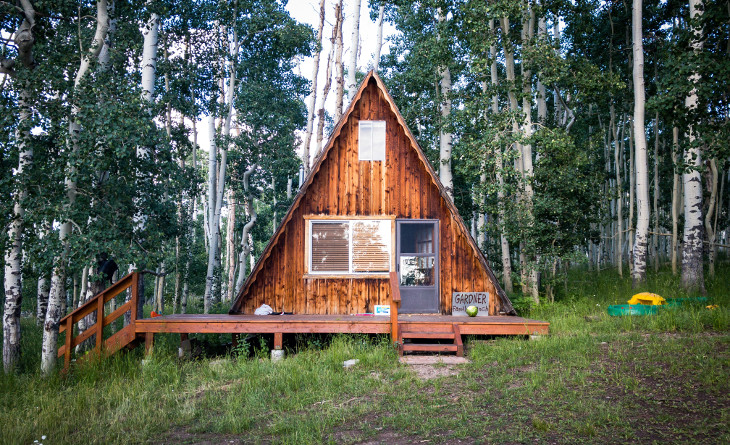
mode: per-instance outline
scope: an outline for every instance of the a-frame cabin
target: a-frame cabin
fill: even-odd
[[[231,333],[236,344],[239,334],[274,334],[274,350],[283,348],[283,335],[293,333],[358,333],[389,334],[402,352],[464,352],[461,335],[527,335],[548,333],[549,323],[517,317],[512,306],[410,131],[380,78],[372,72],[366,76],[349,107],[321,153],[288,212],[239,293],[228,314],[177,314],[145,319],[138,294],[143,272],[131,273],[62,319],[60,331],[66,338],[58,352],[68,369],[74,347],[95,334],[96,353],[110,354],[144,341],[149,353],[156,333],[180,333],[183,340],[191,333]],[[484,309],[474,318],[452,310],[452,297],[463,307],[466,299],[475,298]],[[102,328],[127,313],[131,314],[129,324],[106,339]],[[74,325],[93,312],[98,322],[74,336]],[[115,310],[105,304],[127,289],[132,299]],[[376,305],[390,306],[390,317],[358,316],[373,312]],[[281,316],[254,316],[255,309],[265,303]]]
[[[298,314],[346,314],[372,313],[375,305],[392,305],[389,272],[398,272],[401,299],[400,312],[450,315],[453,292],[477,292],[488,293],[488,315],[515,315],[514,310],[426,157],[413,136],[381,79],[371,71],[365,77],[325,147],[317,157],[309,174],[288,212],[239,293],[230,310],[229,314],[252,314],[262,303],[271,306],[274,311]]]

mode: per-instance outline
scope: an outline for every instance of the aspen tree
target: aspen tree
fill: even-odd
[[[350,59],[347,70],[347,77],[346,81],[347,95],[348,102],[350,102],[353,98],[357,88],[356,76],[359,51],[359,31],[361,7],[361,0],[354,0],[353,6],[353,10],[351,40],[351,50]]]
[[[323,30],[325,19],[325,0],[320,0],[319,7],[319,22],[317,35],[318,43],[317,50],[314,56],[312,76],[311,94],[309,100],[306,129],[302,154],[302,159],[305,171],[305,174],[309,175],[311,161],[310,157],[310,147],[313,130],[313,123],[315,112],[315,108],[317,93],[317,89],[320,59],[323,46]]]
[[[22,296],[22,288],[23,222],[25,214],[24,200],[28,193],[25,175],[32,165],[34,152],[30,140],[30,120],[32,116],[30,105],[31,94],[26,84],[20,87],[18,97],[18,122],[14,137],[18,148],[18,168],[14,172],[20,183],[16,193],[13,197],[13,212],[8,232],[9,248],[5,251],[4,286],[5,299],[3,314],[3,369],[7,373],[13,370],[20,356],[20,342],[21,334],[20,319]],[[36,11],[29,0],[21,1],[23,20],[15,35],[14,42],[19,50],[17,58],[25,69],[32,69],[35,64],[33,53],[34,40],[33,31]],[[16,72],[3,63],[0,67],[0,73],[15,78]]]
[[[633,0],[632,15],[632,34],[634,109],[633,122],[635,149],[636,194],[638,211],[636,230],[633,249],[633,268],[632,275],[634,288],[646,282],[646,269],[649,223],[650,218],[648,172],[647,148],[645,124],[645,91],[643,70],[644,66],[642,20],[642,0]]]
[[[682,261],[682,285],[686,290],[705,292],[702,258],[703,247],[702,194],[702,182],[699,170],[702,164],[702,150],[696,141],[697,137],[694,127],[691,123],[687,130],[688,145],[684,154],[684,161],[687,166],[683,174],[684,208],[683,256]],[[691,114],[697,110],[699,99],[696,85],[700,80],[700,74],[695,72],[690,75],[690,81],[693,87],[685,99],[685,107]],[[689,0],[690,21],[698,21],[702,14],[703,6],[701,0]],[[696,54],[702,51],[702,28],[696,28],[693,23],[693,38],[691,44],[692,51]]]
[[[67,219],[60,225],[59,236],[62,246],[61,254],[56,260],[52,273],[48,306],[43,331],[41,365],[41,370],[44,375],[48,375],[54,370],[57,356],[57,340],[59,328],[58,324],[62,316],[62,311],[65,301],[65,293],[66,265],[70,252],[69,236],[71,235],[72,225],[71,221]],[[73,92],[78,92],[82,81],[89,71],[93,59],[98,57],[104,44],[109,27],[108,4],[106,0],[97,0],[96,31],[88,50],[82,55],[80,65],[75,77],[73,87]],[[77,104],[72,104],[71,115],[69,119],[68,140],[73,152],[78,152],[78,141],[81,125],[77,118],[80,109]],[[77,190],[75,167],[71,164],[68,168],[68,173],[65,180],[66,198],[66,208],[72,208],[76,200]]]

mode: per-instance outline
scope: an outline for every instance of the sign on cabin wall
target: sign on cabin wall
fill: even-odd
[[[452,297],[452,316],[466,316],[466,308],[473,305],[478,308],[477,316],[489,316],[489,292],[453,292]]]

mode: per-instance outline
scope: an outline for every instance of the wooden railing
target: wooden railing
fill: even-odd
[[[59,326],[59,333],[66,332],[64,345],[59,348],[58,357],[64,356],[64,369],[67,370],[70,364],[72,351],[78,345],[95,335],[94,350],[98,356],[103,352],[108,355],[114,353],[136,339],[135,324],[138,317],[138,292],[140,273],[132,272],[95,296],[61,320]],[[105,340],[103,338],[103,329],[127,312],[131,311],[131,320],[128,325]],[[131,299],[105,316],[105,304],[123,292],[131,288]],[[96,322],[90,326],[78,335],[74,336],[74,325],[92,313],[96,313]]]
[[[390,272],[390,276],[391,296],[392,304],[390,312],[391,330],[391,335],[393,343],[395,344],[399,343],[398,320],[398,312],[401,301],[398,273],[396,272]]]

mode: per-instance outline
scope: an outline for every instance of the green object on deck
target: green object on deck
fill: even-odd
[[[644,305],[639,304],[637,305],[622,304],[620,305],[612,305],[608,306],[607,311],[610,316],[640,315],[647,315],[656,314],[658,306]]]

